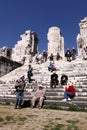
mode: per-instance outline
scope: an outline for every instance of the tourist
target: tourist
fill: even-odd
[[[54,63],[54,56],[52,52],[50,56],[49,55],[49,60]]]
[[[32,108],[36,107],[36,103],[39,102],[39,108],[42,108],[44,103],[45,97],[45,91],[42,86],[43,85],[39,85],[39,87],[34,94],[34,95],[32,99]]]
[[[64,94],[64,99],[62,101],[66,102],[67,101],[71,101],[71,98],[72,100],[75,96],[76,92],[75,88],[71,82],[68,82],[66,86],[63,88],[65,89]]]
[[[25,82],[24,77],[25,79],[24,75],[21,75],[19,79],[17,80],[15,84],[16,94],[16,102],[15,109],[16,109],[18,108],[16,107],[21,108],[24,96],[25,84]]]
[[[60,83],[62,85],[67,85],[68,80],[68,76],[66,74],[62,73]]]
[[[52,72],[53,72],[54,68],[54,65],[51,61],[48,67],[48,70]]]
[[[62,59],[62,58],[59,53],[57,53],[56,60]]]
[[[32,69],[31,65],[29,65],[29,69],[28,70],[27,75],[29,82],[30,84],[32,80],[31,78],[33,75],[33,67]]]
[[[56,71],[53,71],[53,75],[52,73],[50,78],[51,78],[50,84],[50,88],[53,88],[53,85],[55,89],[57,84],[58,86],[59,81],[58,80],[58,74],[56,74]]]
[[[70,62],[71,60],[71,52],[68,48],[66,52],[65,53],[65,57],[68,59],[66,60]]]
[[[72,60],[75,60],[76,56],[76,49],[73,47],[71,51]]]
[[[85,60],[87,60],[87,46],[83,48],[81,54],[82,52],[82,58]]]
[[[46,62],[47,60],[47,53],[44,49],[43,54],[43,61]]]

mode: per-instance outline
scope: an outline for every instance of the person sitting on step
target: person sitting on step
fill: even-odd
[[[72,98],[73,100],[74,96],[75,98],[76,92],[75,88],[71,82],[68,82],[66,86],[63,88],[65,89],[64,94],[64,99],[62,101],[66,102],[67,101],[71,101]]]
[[[51,61],[48,67],[48,70],[52,72],[53,72],[54,68],[54,65]]]
[[[34,108],[35,107],[37,102],[39,102],[39,108],[42,108],[44,103],[45,97],[46,97],[45,94],[45,90],[44,90],[42,85],[39,85],[39,87],[36,91],[33,98],[32,99],[32,108]]]
[[[60,83],[62,85],[67,85],[68,80],[68,76],[66,74],[62,73]]]
[[[50,88],[53,88],[53,85],[56,89],[56,84],[57,86],[59,82],[58,79],[58,74],[56,74],[56,71],[53,71],[53,74],[51,74],[51,79],[50,84]]]

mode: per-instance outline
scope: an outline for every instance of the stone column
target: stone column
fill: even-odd
[[[49,28],[47,36],[48,42],[48,56],[52,53],[54,54],[52,55],[57,55],[58,52],[60,55],[60,56],[64,57],[64,49],[65,51],[64,44],[64,39],[61,34],[60,29],[57,27],[52,27],[50,28]]]
[[[77,46],[78,52],[78,56],[81,56],[82,54],[82,52],[83,48],[87,46],[87,17],[86,17],[80,21],[79,25],[80,29],[80,33],[77,35]]]

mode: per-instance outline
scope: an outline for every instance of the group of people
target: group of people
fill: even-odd
[[[76,50],[73,46],[72,50],[68,49],[67,49],[65,53],[65,57],[67,58],[67,61],[71,62],[69,61],[74,60],[75,60],[76,56]]]
[[[57,72],[56,74],[56,69],[52,69],[54,70],[50,70],[53,72],[50,77],[50,88],[56,88],[59,84],[60,82],[60,85],[64,87],[65,91],[64,92],[64,99],[63,101],[71,100],[75,95],[76,91],[74,87],[68,80],[68,76],[66,74],[62,73],[61,78],[59,83],[58,76]],[[16,102],[15,109],[20,108],[21,108],[23,101],[24,96],[24,92],[26,89],[25,76],[23,75],[22,74],[18,80],[17,80],[15,84],[16,94]],[[35,107],[37,102],[39,101],[39,107],[42,108],[44,103],[44,101],[46,98],[45,94],[45,90],[44,90],[42,85],[39,85],[38,88],[35,93],[32,99],[32,108],[33,108]],[[32,81],[31,77],[33,76],[33,69],[31,65],[30,64],[28,69],[27,76],[30,84]],[[49,67],[48,69],[50,69]]]
[[[61,84],[64,88],[64,99],[61,101],[70,101],[71,99],[75,97],[76,93],[75,87],[73,85],[68,79],[68,76],[66,74],[62,74],[60,81],[60,86]],[[54,71],[52,75],[51,76],[51,82],[50,87],[53,88],[53,85],[55,89],[57,84],[58,86],[59,81],[58,80],[58,76],[55,71]]]
[[[15,84],[16,94],[16,100],[15,109],[20,108],[18,109],[22,108],[24,96],[24,92],[26,89],[25,85],[26,87],[25,80],[25,76],[23,75],[22,74],[18,80],[17,80]],[[39,101],[39,108],[42,108],[44,103],[44,99],[46,98],[45,94],[45,90],[44,90],[42,85],[39,85],[38,88],[34,94],[33,98],[32,99],[32,103],[31,101],[32,105],[32,109],[33,108],[35,107],[37,102]]]

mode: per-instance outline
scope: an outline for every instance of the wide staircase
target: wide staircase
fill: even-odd
[[[60,85],[60,82],[58,86],[57,84],[57,88],[50,88],[50,76],[52,73],[53,72],[49,72],[48,69],[49,61],[46,62],[41,64],[32,63],[31,65],[33,66],[34,70],[34,74],[32,78],[35,79],[31,82],[33,83],[28,83],[27,75],[28,65],[27,63],[23,65],[23,66],[16,69],[4,76],[0,78],[0,102],[5,103],[15,103],[15,96],[16,98],[14,83],[15,85],[15,82],[19,77],[22,73],[23,74],[25,75],[26,83],[26,88],[24,100],[31,100],[35,91],[40,83],[41,84],[42,84],[46,92],[46,96],[45,105],[53,105],[61,107],[68,107],[72,105],[76,106],[75,107],[87,109],[87,61],[83,61],[79,59],[77,59],[77,60],[69,62],[68,62],[64,60],[55,61],[55,65],[57,68],[57,73],[59,77],[59,82],[60,80],[61,74],[64,73],[68,75],[70,81],[72,81],[74,86],[75,86],[77,92],[75,97],[72,101],[64,102],[62,101],[64,93],[64,89],[63,86]]]

